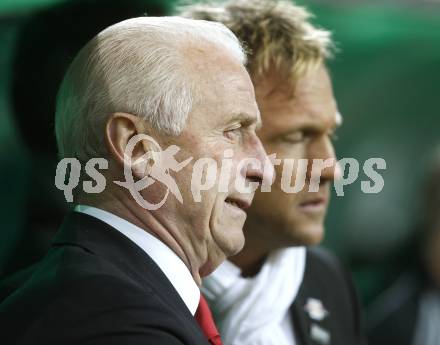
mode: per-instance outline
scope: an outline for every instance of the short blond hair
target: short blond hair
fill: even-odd
[[[180,6],[178,15],[185,17],[220,22],[229,28],[240,40],[248,53],[248,69],[253,79],[262,76],[273,68],[293,85],[298,78],[311,68],[319,65],[326,59],[332,56],[334,48],[331,38],[331,32],[312,25],[309,21],[313,16],[303,7],[297,6],[291,2],[280,0],[231,0],[212,4],[197,4]]]

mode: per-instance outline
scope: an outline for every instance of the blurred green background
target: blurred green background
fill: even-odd
[[[351,268],[365,305],[369,304],[418,254],[414,247],[423,216],[422,189],[427,157],[440,141],[440,2],[368,1],[298,1],[307,6],[316,16],[314,23],[331,30],[340,52],[329,64],[333,80],[335,92],[344,121],[336,146],[338,157],[354,157],[362,163],[373,156],[386,159],[387,169],[382,172],[385,182],[384,189],[378,194],[361,193],[361,180],[368,180],[361,170],[359,180],[345,188],[345,197],[338,197],[334,194],[327,222],[327,233],[324,245],[336,252]],[[45,94],[52,94],[60,81],[51,74],[66,67],[57,63],[59,57],[69,60],[80,46],[97,31],[121,19],[146,13],[157,15],[169,13],[174,1],[102,1],[0,0],[0,204],[0,277],[38,260],[44,251],[66,208],[62,192],[54,187],[56,159],[54,152],[52,99]]]

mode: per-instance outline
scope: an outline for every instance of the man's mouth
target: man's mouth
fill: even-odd
[[[325,211],[327,204],[327,199],[324,197],[315,197],[317,198],[312,198],[303,202],[300,203],[299,206],[303,211],[310,212],[318,212]]]
[[[251,202],[247,200],[229,197],[225,199],[225,202],[231,206],[239,209],[244,211],[251,206]]]

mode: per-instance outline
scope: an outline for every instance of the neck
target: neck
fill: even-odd
[[[258,226],[254,226],[250,230],[248,225],[245,225],[244,231],[246,240],[243,250],[236,255],[228,259],[241,269],[242,275],[244,277],[252,277],[258,274],[262,267],[267,257],[271,250],[264,241],[258,240],[260,239]]]
[[[143,208],[135,203],[131,198],[126,196],[123,192],[118,193],[106,193],[106,196],[98,199],[88,197],[78,198],[78,203],[93,206],[99,208],[116,215],[128,221],[154,236],[168,246],[185,264],[191,273],[196,284],[200,287],[202,281],[199,272],[199,266],[194,255],[191,255],[191,250],[183,245],[185,241],[179,235],[179,231],[167,223],[166,218]]]
[[[234,264],[241,269],[241,275],[244,277],[253,277],[259,273],[266,259],[267,255],[266,253],[262,253],[259,255],[255,255],[255,253],[250,253],[244,249],[240,253],[228,259]]]

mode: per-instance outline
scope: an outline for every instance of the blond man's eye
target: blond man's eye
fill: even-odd
[[[300,132],[291,133],[283,137],[284,141],[291,143],[298,143],[304,140],[304,134],[302,131],[298,131]]]

